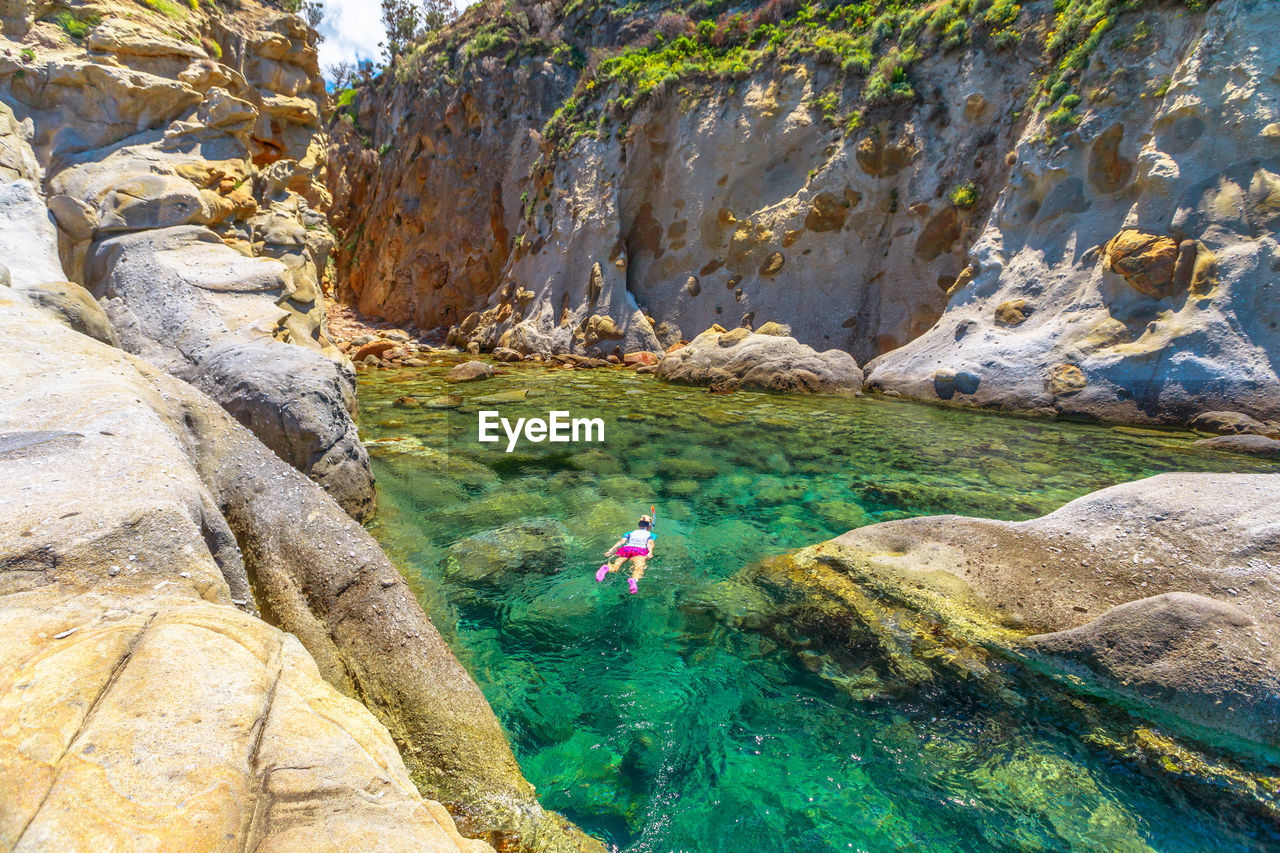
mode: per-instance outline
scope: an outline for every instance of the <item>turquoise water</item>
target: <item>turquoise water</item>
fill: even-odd
[[[1020,686],[1018,701],[993,702],[990,692],[943,675],[924,686],[888,692],[844,689],[811,661],[708,615],[715,584],[762,557],[820,541],[855,526],[914,515],[952,512],[1010,519],[1034,517],[1101,486],[1171,470],[1277,470],[1256,460],[1195,451],[1189,435],[1008,418],[877,399],[802,398],[743,393],[719,397],[620,371],[559,371],[516,364],[506,376],[456,386],[443,383],[440,367],[361,375],[361,427],[378,479],[380,510],[372,530],[402,569],[507,728],[522,767],[546,805],[626,851],[1149,850],[1258,850],[1280,845],[1280,829],[1242,805],[1150,774],[1097,744],[1097,732],[1126,727],[1123,714],[1069,697],[1010,665],[1002,677]],[[602,445],[522,444],[514,453],[476,441],[477,409],[494,407],[511,419],[561,409],[606,420]],[[621,576],[594,583],[601,555],[652,503],[658,506],[659,550],[637,596],[629,596]]]

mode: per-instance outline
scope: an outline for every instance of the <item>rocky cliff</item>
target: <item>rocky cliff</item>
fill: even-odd
[[[389,850],[599,850],[600,845],[539,805],[484,697],[428,620],[406,584],[358,521],[373,512],[372,476],[354,425],[354,371],[327,337],[319,280],[330,250],[315,35],[294,16],[254,4],[50,3],[5,3],[0,44],[0,359],[6,378],[0,399],[0,768],[0,846],[16,849],[172,848],[349,849],[376,837]]]
[[[1259,0],[1205,2],[974,2],[738,5],[705,0],[694,4],[484,3],[395,63],[377,83],[346,94],[335,119],[331,157],[340,286],[361,311],[425,327],[449,327],[453,342],[532,353],[664,349],[709,327],[786,323],[803,344],[845,350],[867,365],[869,387],[925,399],[1136,420],[1184,421],[1204,409],[1232,408],[1272,418],[1280,400],[1272,303],[1276,110],[1275,5]]]
[[[8,4],[0,50],[0,95],[10,136],[26,137],[36,157],[26,163],[6,144],[9,177],[24,177],[48,193],[48,205],[31,197],[7,206],[5,229],[18,237],[37,227],[41,244],[66,270],[26,267],[10,274],[43,282],[70,279],[101,299],[121,345],[208,392],[285,459],[317,480],[358,519],[373,510],[372,478],[351,418],[355,405],[353,371],[325,336],[319,279],[331,247],[324,216],[328,198],[320,178],[326,147],[317,122],[325,91],[316,66],[315,36],[295,17],[250,4],[234,10],[213,4],[135,3],[50,4],[21,1]]]

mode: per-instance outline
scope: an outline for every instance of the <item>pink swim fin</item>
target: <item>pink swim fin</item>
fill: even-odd
[[[609,565],[606,563],[599,568],[595,576],[596,582],[603,582],[608,573]]]
[[[637,594],[638,590],[638,583],[636,578],[629,578],[628,581],[630,592],[630,594]]]

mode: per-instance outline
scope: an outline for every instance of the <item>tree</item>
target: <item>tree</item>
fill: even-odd
[[[421,35],[444,26],[451,22],[456,16],[457,12],[452,0],[422,0],[422,20]]]
[[[388,39],[380,44],[389,65],[416,41],[453,21],[457,12],[452,0],[381,0],[382,22]]]
[[[338,61],[325,70],[325,76],[329,81],[333,91],[338,92],[350,87],[356,82],[356,66],[351,61]]]
[[[322,21],[324,16],[324,5],[322,0],[304,0],[301,4],[301,14],[308,24],[313,29],[317,29]]]
[[[408,48],[419,34],[421,23],[421,10],[414,0],[381,0],[382,20],[386,35],[386,40],[378,45],[383,49],[389,65]]]

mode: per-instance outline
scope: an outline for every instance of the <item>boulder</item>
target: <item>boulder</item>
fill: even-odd
[[[1179,244],[1170,237],[1153,234],[1134,229],[1124,229],[1106,245],[1105,254],[1108,269],[1122,276],[1136,290],[1144,295],[1160,298],[1170,295],[1174,290],[1174,273],[1178,258]]]
[[[1266,436],[1249,434],[1241,435],[1226,435],[1194,441],[1194,446],[1217,451],[1249,454],[1276,458],[1280,458],[1280,441]]]
[[[567,533],[561,524],[549,518],[529,521],[503,527],[463,539],[450,547],[444,561],[443,575],[451,581],[475,587],[506,586],[518,581],[521,575],[529,573],[553,574],[563,569],[567,548]]]
[[[867,666],[864,643],[877,648],[900,678],[924,683],[937,665],[971,673],[962,656],[933,657],[938,629],[950,633],[949,649],[970,644],[1056,675],[1064,688],[1117,697],[1159,719],[1178,720],[1192,736],[1202,726],[1275,749],[1280,746],[1280,598],[1272,578],[1280,553],[1280,476],[1269,474],[1166,474],[1093,492],[1040,519],[1016,523],[949,516],[917,518],[862,527],[823,544],[746,569],[739,578],[775,601],[770,624],[789,625],[800,635],[810,626],[825,638],[819,646],[854,666]],[[909,638],[884,630],[884,625],[911,626]],[[843,624],[847,627],[831,632],[820,626]]]
[[[623,363],[631,366],[654,365],[659,361],[659,356],[653,352],[642,351],[644,352],[626,353],[623,358]]]
[[[724,391],[739,387],[760,390],[823,393],[860,393],[863,375],[852,356],[838,349],[820,353],[790,337],[752,332],[743,327],[729,332],[710,330],[697,337],[689,345],[668,354],[657,366],[657,375],[668,381],[698,385],[717,385]]]
[[[494,350],[493,357],[502,362],[518,362],[523,360],[524,356],[519,352],[513,349],[505,347],[499,347]]]
[[[356,405],[352,368],[327,357],[320,349],[283,343],[273,338],[289,314],[274,304],[292,291],[290,270],[279,261],[241,256],[205,228],[187,226],[119,234],[96,243],[89,262],[87,282],[102,300],[124,348],[193,383],[226,407],[283,458],[314,477],[358,519],[370,517],[374,507],[373,482],[366,451],[359,442],[352,416]]]
[[[1202,413],[1195,416],[1188,425],[1195,432],[1225,435],[1249,434],[1258,435],[1270,435],[1277,430],[1247,415],[1238,412],[1217,411]]]
[[[351,355],[352,360],[358,362],[365,361],[368,357],[372,356],[376,358],[384,356],[388,352],[396,348],[397,345],[395,341],[382,339],[376,339],[358,346]]]
[[[375,835],[393,850],[488,851],[488,844],[461,839],[444,808],[421,797],[386,727],[349,694],[344,665],[319,667],[312,653],[324,647],[280,592],[280,574],[310,568],[282,559],[278,540],[320,550],[343,542],[345,556],[358,542],[380,554],[365,533],[314,485],[280,461],[205,396],[142,361],[75,332],[33,306],[0,299],[0,358],[13,375],[0,389],[0,476],[8,487],[0,497],[0,717],[0,837],[15,849],[94,850],[108,837],[155,849],[222,850],[229,842],[257,849],[317,849]],[[417,653],[413,664],[449,691],[484,701],[431,628],[402,581],[386,589],[380,580],[399,578],[390,564],[365,562],[343,569],[358,580],[364,565],[371,574],[362,583],[340,582],[369,606],[398,598],[418,612],[415,630],[441,643],[434,657]],[[279,606],[280,629],[258,619],[245,565],[261,573],[258,595]],[[237,515],[247,500],[260,500],[287,514],[242,527]],[[474,736],[471,723],[447,727],[455,744]],[[339,638],[329,646],[356,652],[350,640]],[[325,538],[314,537],[314,523],[325,525]],[[297,573],[294,588],[313,584]]]
[[[112,346],[119,346],[119,342],[109,319],[98,303],[86,289],[72,282],[62,281],[53,281],[24,287],[20,292],[32,303],[55,314],[74,330]]]
[[[482,362],[474,361],[468,361],[455,366],[445,375],[445,380],[449,382],[462,382],[473,381],[490,378],[495,375],[496,371],[492,366]]]
[[[185,179],[157,174],[140,174],[128,178],[115,185],[100,202],[97,214],[99,234],[135,231],[184,225],[198,221],[204,210],[198,188]]]
[[[371,468],[351,415],[356,405],[355,377],[350,367],[307,349],[268,340],[211,348],[198,364],[178,373],[209,394],[278,456],[319,483],[354,519],[368,520],[376,509]]]

